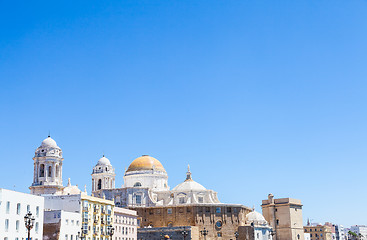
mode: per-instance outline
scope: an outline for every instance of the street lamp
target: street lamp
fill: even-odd
[[[185,226],[184,229],[181,233],[183,236],[184,240],[185,240],[189,233],[188,234],[188,230],[187,232]]]
[[[78,238],[82,240],[84,236],[83,226],[82,228],[81,226],[81,230],[82,231],[78,232]]]
[[[30,211],[24,216],[25,226],[27,228],[28,232],[28,239],[26,240],[30,240],[30,231],[33,227],[34,225],[35,219]]]
[[[109,232],[108,233],[111,239],[112,240],[112,237],[114,233],[114,229],[115,230],[113,226],[111,225],[110,224],[108,230],[109,228]]]
[[[234,235],[235,235],[236,239],[237,240],[238,240],[239,234],[237,230]]]
[[[206,239],[206,237],[208,234],[208,230],[206,230],[205,226],[204,229],[199,232],[204,236],[204,239]]]

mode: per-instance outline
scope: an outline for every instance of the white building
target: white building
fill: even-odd
[[[363,225],[353,225],[355,226],[351,226],[350,231],[354,232],[355,233],[359,236],[361,240],[367,240],[367,226]]]
[[[50,210],[44,212],[44,233],[43,240],[77,240],[79,234],[81,230],[81,214],[74,212],[68,212],[61,210]]]
[[[124,209],[124,208],[115,207],[114,210],[114,221],[113,225],[115,230],[115,232],[113,236],[116,240],[137,240],[137,225],[138,227],[137,218],[137,212],[133,210]]]
[[[304,240],[311,240],[310,233],[304,233]]]
[[[0,240],[22,240],[27,237],[28,231],[25,226],[24,220],[24,216],[29,212],[31,212],[35,219],[34,226],[31,230],[31,238],[34,240],[42,240],[43,236],[43,221],[44,201],[44,197],[36,196],[29,194],[17,192],[0,188]]]
[[[335,227],[336,240],[345,240],[345,236],[344,227],[342,225],[336,224]]]
[[[64,221],[65,225],[55,225],[52,230],[56,233],[51,232],[47,234],[48,236],[59,235],[61,240],[75,240],[75,234],[78,228],[82,235],[83,239],[88,240],[106,240],[110,238],[109,233],[113,223],[114,209],[114,205],[113,201],[86,195],[87,194],[83,193],[72,195],[52,195],[44,196],[45,200],[45,210],[61,210],[65,211]],[[80,218],[80,228],[71,226],[69,224],[72,224],[71,220],[77,221]],[[64,228],[62,235],[58,234],[62,231],[62,226],[69,226],[71,228]],[[75,213],[80,216],[70,214]],[[68,224],[66,225],[66,220],[68,220]],[[72,235],[74,239],[70,239]],[[55,239],[54,237],[49,239]]]

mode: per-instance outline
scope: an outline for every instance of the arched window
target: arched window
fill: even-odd
[[[40,177],[44,177],[44,164],[41,164],[40,167]]]
[[[136,182],[133,187],[139,187],[143,185],[139,182]]]
[[[98,183],[97,189],[100,190],[102,185],[102,180],[100,179],[99,178]]]
[[[48,171],[48,177],[51,177],[52,175],[52,168],[53,167],[49,166]]]

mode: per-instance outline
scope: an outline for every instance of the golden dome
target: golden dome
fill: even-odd
[[[130,165],[127,171],[127,172],[134,171],[149,170],[153,170],[153,168],[156,170],[166,172],[162,164],[156,159],[148,155],[144,155],[140,157],[135,159]]]

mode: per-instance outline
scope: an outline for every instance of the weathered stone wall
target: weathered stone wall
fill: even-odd
[[[198,226],[199,232],[205,229],[208,231],[208,235],[206,236],[206,240],[217,239],[228,240],[235,239],[235,233],[238,229],[238,226],[242,226],[245,225],[245,217],[251,210],[241,205],[198,205],[181,206],[167,207],[136,208],[135,209],[138,213],[138,215],[141,219],[140,227],[162,227],[193,226]],[[204,239],[204,234],[199,234],[199,239]]]
[[[254,228],[250,226],[239,226],[238,231],[239,235],[238,240],[252,240],[256,239],[253,237],[255,236],[254,233]]]
[[[185,230],[188,234],[185,239],[186,240],[198,240],[199,238],[199,232],[198,227],[186,226],[184,227],[174,227],[152,228],[142,228],[138,229],[138,234],[137,239],[140,240],[161,240],[165,238],[163,237],[167,235],[173,240],[180,240],[184,239],[183,233]]]

